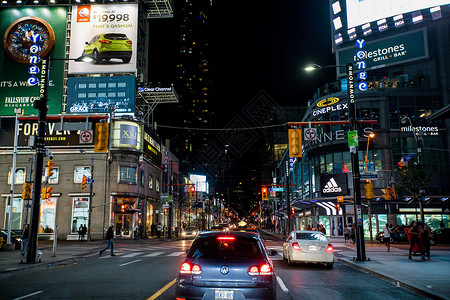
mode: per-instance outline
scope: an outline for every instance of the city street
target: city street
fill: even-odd
[[[174,299],[174,289],[178,268],[192,240],[176,240],[172,241],[152,239],[141,241],[116,241],[115,257],[110,257],[108,250],[99,258],[98,251],[104,243],[97,242],[97,248],[91,248],[90,253],[77,258],[51,264],[46,263],[44,256],[42,266],[32,268],[0,273],[0,289],[2,293],[2,299],[72,299],[80,298],[87,299],[96,298],[121,299],[125,298],[138,299]],[[358,270],[341,261],[340,254],[352,250],[342,243],[335,244],[336,261],[333,269],[329,270],[320,265],[305,264],[290,266],[283,262],[281,254],[282,243],[277,236],[263,234],[268,248],[278,251],[279,255],[273,257],[278,281],[277,290],[277,299],[347,299],[361,296],[367,299],[428,299],[422,294],[400,288],[388,280],[382,279],[364,270]],[[14,255],[21,256],[16,251]]]

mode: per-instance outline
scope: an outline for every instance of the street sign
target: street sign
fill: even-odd
[[[366,171],[361,171],[360,174],[360,180],[377,180],[378,178],[378,176],[376,172]]]
[[[269,188],[269,191],[278,192],[282,192],[283,190],[283,188]]]
[[[317,139],[317,129],[315,128],[306,128],[304,131],[304,140],[313,141]]]
[[[348,134],[348,146],[350,147],[355,146],[353,147],[358,147],[359,143],[358,142],[358,134],[357,130],[353,130],[355,131],[349,131]]]
[[[80,131],[79,139],[79,143],[82,144],[88,144],[93,142],[93,131],[91,130],[86,130],[81,132]]]

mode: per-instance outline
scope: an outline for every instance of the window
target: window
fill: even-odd
[[[122,166],[120,166],[120,172],[119,183],[123,183],[136,184],[136,167]]]
[[[144,186],[144,172],[145,171],[141,170],[139,172],[139,184],[140,186]]]
[[[160,179],[156,178],[156,183],[155,181],[156,187],[155,185],[156,192],[160,192],[160,185],[159,180]]]
[[[18,230],[22,229],[22,214],[23,200],[19,198],[14,198],[12,202],[12,206],[11,227],[14,230]],[[10,209],[8,203],[9,196],[4,200],[6,201],[5,206],[6,210],[5,211],[4,227],[2,228],[8,228],[9,213]]]
[[[25,181],[26,169],[24,168],[16,168],[15,180],[15,184],[23,184]],[[11,169],[12,169],[10,166],[8,174],[8,184],[10,185],[12,182],[12,176]]]
[[[151,190],[153,190],[153,178],[154,177],[150,176],[148,178],[148,188]]]
[[[54,167],[52,171],[53,172],[52,176],[49,177],[51,178],[48,178],[48,184],[58,184],[59,178],[59,169],[58,167]],[[45,174],[47,174],[47,171],[48,167],[45,167]],[[45,180],[45,176],[43,176],[42,179],[43,182]]]
[[[91,177],[91,175],[90,166],[77,166],[75,167],[74,176],[74,183],[81,183],[83,178],[83,175],[89,178]]]
[[[75,197],[73,198],[72,219],[72,223],[71,232],[76,234],[78,232],[78,228],[84,224],[87,228],[88,222],[89,198],[85,197],[84,197]]]
[[[41,200],[41,208],[40,210],[41,214],[40,221],[40,225],[38,229],[38,233],[53,233],[55,229],[55,225],[56,203],[56,198],[48,198],[50,199]]]

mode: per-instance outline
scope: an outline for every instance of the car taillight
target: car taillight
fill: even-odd
[[[127,41],[126,43],[131,45],[132,43],[132,41]]]
[[[300,246],[297,242],[295,242],[292,244],[292,248],[297,251],[302,251],[301,247]]]
[[[235,237],[229,236],[221,236],[217,237],[217,240],[222,241],[234,241],[235,239]]]
[[[332,244],[328,244],[327,249],[326,247],[326,252],[331,253],[329,252],[333,252],[333,248]]]
[[[200,266],[198,265],[191,265],[191,264],[187,262],[183,262],[180,268],[180,274],[187,274],[200,275],[202,272],[202,270]]]
[[[104,44],[111,44],[111,41],[103,40],[99,40],[99,43]]]
[[[257,276],[272,275],[273,273],[273,267],[268,264],[264,264],[259,267],[257,266],[253,266],[249,267],[248,272],[249,275],[252,276]]]

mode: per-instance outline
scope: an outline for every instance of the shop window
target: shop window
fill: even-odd
[[[74,183],[81,183],[83,178],[83,175],[89,178],[91,177],[91,175],[90,166],[77,166],[75,167],[74,176]]]
[[[144,186],[144,172],[145,171],[141,170],[139,172],[139,184],[140,186]]]
[[[21,167],[17,168],[16,169],[15,180],[15,184],[23,184],[25,181],[26,169]],[[10,167],[8,171],[8,185],[11,185],[12,181],[12,175],[11,170],[12,168]]]
[[[41,200],[40,215],[40,225],[38,229],[38,233],[53,233],[55,229],[55,225],[56,205],[56,198],[48,198],[50,199]]]
[[[14,198],[12,203],[11,228],[14,230],[18,230],[22,229],[22,223],[21,225],[22,218],[22,214],[23,200],[19,198]],[[9,201],[8,202],[9,197],[8,197],[4,200],[6,201],[5,206],[6,210],[5,211],[4,227],[2,228],[8,228],[8,224],[10,207],[8,203]]]
[[[52,171],[53,172],[52,176],[49,177],[47,183],[50,184],[58,184],[59,178],[59,169],[58,167],[54,167]],[[42,181],[43,183],[46,178],[44,177],[46,176],[42,176]],[[45,174],[47,174],[47,166],[45,169]]]
[[[125,183],[132,184],[136,184],[136,167],[122,166],[120,166],[119,183]]]
[[[156,192],[158,192],[159,194],[160,190],[160,182],[158,178],[156,178],[155,184],[155,188]]]
[[[151,190],[153,190],[153,177],[151,176],[148,177],[148,182],[149,182],[148,184],[148,188]]]
[[[88,218],[89,202],[89,198],[85,197],[75,197],[71,199],[73,199],[72,214],[72,218],[71,233],[74,234],[78,233],[78,228],[83,225],[88,226]]]

